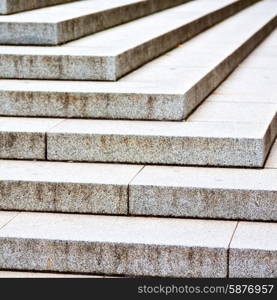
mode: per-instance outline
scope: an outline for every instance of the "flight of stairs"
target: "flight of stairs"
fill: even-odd
[[[0,277],[143,276],[176,277],[277,277],[277,140],[277,30],[277,1],[273,0],[52,0],[2,0],[0,6],[0,240]]]

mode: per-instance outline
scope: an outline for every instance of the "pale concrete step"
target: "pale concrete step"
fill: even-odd
[[[277,114],[272,110],[271,119],[267,116],[263,122],[217,122],[213,121],[205,122],[171,122],[137,121],[93,120],[71,120],[27,118],[10,118],[6,117],[0,118],[0,158],[19,159],[32,159],[64,161],[113,162],[161,164],[229,166],[262,167],[277,133]]]
[[[9,210],[40,211],[66,212],[106,214],[128,215],[128,186],[131,181],[143,167],[141,166],[132,165],[102,164],[91,164],[71,163],[8,161],[0,160],[0,188],[1,192],[0,203],[0,209]]]
[[[209,168],[146,166],[134,179],[130,184],[129,193],[129,212],[134,215],[188,217],[222,219],[277,221],[277,169],[253,169]]]
[[[166,120],[181,120],[187,117],[191,112],[237,65],[257,44],[269,32],[263,28],[268,10],[260,9],[258,15],[255,7],[256,5],[227,20],[203,33],[174,50],[137,70],[115,83],[111,82],[95,82],[19,80],[0,80],[0,114],[8,116],[33,116],[89,118]],[[274,52],[270,54],[271,44],[277,41],[277,32],[274,32],[246,59],[238,70],[234,73],[208,98],[206,102],[243,102],[241,110],[246,112],[246,117],[252,118],[247,111],[247,102],[277,104],[275,95],[277,91],[276,82],[277,73],[276,68],[260,68],[257,74],[249,67],[243,67],[245,63],[263,66],[261,60],[269,56],[274,63]],[[232,109],[236,114],[241,112]],[[258,110],[255,116],[259,116]],[[255,23],[251,22],[255,18]]]
[[[257,0],[226,0],[222,1],[206,0],[196,0],[134,21],[63,45],[54,47],[22,46],[0,46],[0,57],[1,61],[0,70],[1,78],[40,79],[62,79],[85,80],[101,80],[114,81],[131,71],[171,49],[211,26],[223,20],[255,2]],[[249,22],[247,16],[251,16],[251,20],[256,16],[259,27],[268,25],[263,31],[270,31],[274,25],[275,7],[269,0],[257,4],[238,19],[244,18],[244,24]],[[258,29],[255,22],[254,28]]]
[[[69,2],[73,2],[75,0],[1,0],[0,3],[0,14],[10,14],[23,11],[35,9],[48,6],[60,4]]]
[[[228,270],[228,247],[238,222],[226,221],[216,221],[123,217],[75,215],[39,213],[20,213],[0,230],[0,246],[1,250],[0,263],[0,269],[48,271],[57,272],[71,272],[110,275],[180,277],[226,277]],[[7,217],[5,212],[0,212],[0,222],[7,223]],[[8,214],[10,218],[15,215]]]
[[[108,28],[117,25],[148,15],[155,12],[187,2],[189,0],[95,0],[86,0],[73,3],[22,13],[10,16],[0,17],[0,44],[10,44],[55,45],[67,42]]]
[[[237,278],[240,277],[249,278],[254,277],[277,278],[277,223],[270,223],[240,222],[236,230],[230,246],[229,272],[229,276]]]

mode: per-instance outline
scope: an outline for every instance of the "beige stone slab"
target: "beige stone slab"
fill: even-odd
[[[1,192],[0,203],[0,209],[11,210],[38,211],[69,212],[84,213],[107,214],[116,214],[123,215],[128,213],[128,184],[136,175],[141,170],[142,166],[123,165],[66,163],[44,162],[10,161],[0,160],[0,188]]]
[[[175,277],[225,277],[227,273],[227,249],[237,222],[193,220],[145,218],[127,217],[96,216],[22,213],[0,232],[0,244],[2,251],[0,258],[0,269],[29,270],[34,268],[38,271],[49,271],[124,275]]]
[[[236,230],[230,246],[229,273],[231,277],[264,277],[268,278],[270,277],[277,278],[277,224],[275,223],[240,222]]]
[[[277,221],[277,170],[260,170],[221,168],[210,168],[146,166],[135,178],[130,184],[129,193],[129,205],[130,213],[134,215],[141,215],[164,216],[187,217],[222,219],[265,220],[269,221],[273,220]]]

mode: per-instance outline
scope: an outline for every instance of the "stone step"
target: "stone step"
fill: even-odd
[[[235,232],[230,246],[229,269],[229,276],[236,278],[242,277],[247,278],[263,277],[268,278],[277,278],[277,223],[272,223],[240,222]]]
[[[41,45],[55,45],[64,43],[108,28],[117,25],[157,12],[164,9],[188,2],[188,0],[95,0],[86,0],[73,3],[51,7],[0,18],[0,44],[13,44],[18,45],[22,44]]]
[[[218,122],[214,121],[200,122],[171,122],[137,121],[93,120],[73,120],[26,118],[12,118],[6,117],[0,118],[0,158],[19,159],[31,159],[65,161],[110,162],[135,163],[162,164],[193,165],[262,167],[275,138],[277,131],[277,115],[275,111],[270,111],[270,115],[265,115],[265,120],[261,122]]]
[[[70,42],[64,45],[54,47],[24,46],[0,46],[0,57],[1,61],[0,70],[1,78],[38,79],[99,80],[114,81],[192,37],[218,22],[223,20],[258,0],[226,0],[222,1],[204,0],[196,0],[155,14],[75,41]],[[274,24],[274,3],[267,1],[259,3],[239,18],[247,18],[243,21],[249,20],[246,16],[257,17],[259,25],[266,26],[265,31],[269,31]],[[262,15],[259,19],[257,14]]]
[[[263,27],[267,21],[267,9],[257,15],[256,8],[261,3],[254,6],[199,35],[176,49],[146,65],[117,82],[94,82],[26,80],[0,80],[0,115],[5,116],[14,116],[84,118],[124,119],[169,120],[181,120],[187,117],[203,100],[245,57],[269,32],[271,27]],[[247,112],[247,102],[272,104],[277,103],[275,95],[277,91],[275,80],[277,73],[276,68],[263,68],[268,65],[266,58],[270,57],[271,61],[276,61],[274,52],[270,51],[272,43],[277,40],[277,32],[274,32],[249,56],[237,71],[233,74],[208,98],[206,102],[246,102],[241,104],[246,112],[246,117],[252,117]],[[244,67],[245,63],[260,66],[259,73],[254,76],[251,67]],[[225,110],[224,118],[228,118],[229,111]],[[254,17],[256,22],[250,22]],[[240,28],[239,35],[236,29]],[[258,110],[256,116],[260,116]],[[236,114],[241,112],[236,110]]]
[[[227,221],[216,221],[169,219],[126,217],[98,216],[55,214],[0,212],[0,219],[1,227],[0,234],[0,246],[1,250],[0,265],[1,270],[32,270],[50,272],[70,272],[105,275],[180,277],[226,277],[228,270],[227,262],[228,247],[237,224],[237,222]]]
[[[19,0],[1,0],[0,3],[0,15],[10,14],[19,12],[24,11],[31,10],[35,9],[64,3],[72,2],[75,0]]]
[[[0,188],[1,192],[0,205],[0,210],[83,213],[124,215],[162,216],[202,218],[245,220],[276,221],[277,200],[277,169],[271,169],[254,170],[248,169],[212,168],[145,166],[109,164],[97,164],[54,162],[45,162],[0,160]]]
[[[61,214],[0,212],[0,245],[1,249],[0,266],[1,270],[17,270],[45,272],[63,272],[105,275],[143,276],[176,277],[249,277],[276,277],[277,241],[277,223],[247,222],[158,218],[73,215]]]
[[[40,211],[45,211],[79,213],[128,215],[128,186],[131,181],[142,168],[142,166],[132,165],[106,164],[56,163],[58,162],[46,162],[8,161],[0,160],[0,188],[1,192],[0,203],[0,209],[9,210]]]
[[[208,168],[153,166],[146,166],[134,179],[131,183],[129,189],[129,214],[134,215],[188,217],[220,219],[251,220],[277,221],[277,184],[277,169],[264,169],[260,170],[256,169]]]

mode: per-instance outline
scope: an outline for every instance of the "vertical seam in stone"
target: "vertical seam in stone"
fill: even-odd
[[[240,222],[238,220],[234,230],[229,243],[228,245],[227,252],[227,278],[229,278],[230,274],[230,246],[234,236],[236,232],[238,226]]]
[[[130,215],[130,185],[135,178],[139,175],[146,166],[147,165],[143,165],[141,169],[133,176],[127,185],[127,215]]]
[[[45,140],[44,138],[45,146],[45,160],[48,161],[48,135],[52,129],[61,124],[63,122],[67,120],[65,119],[61,119],[61,121],[56,124],[48,129],[48,130],[45,131]]]

